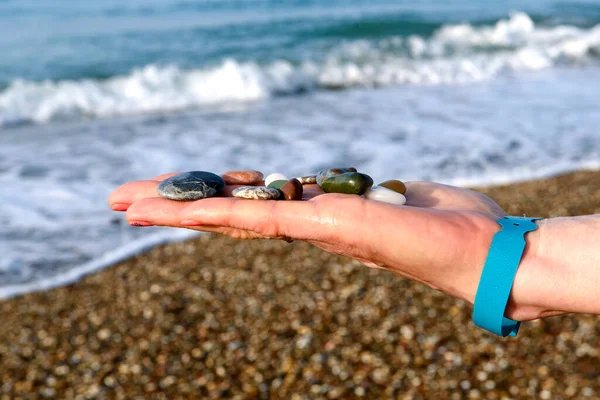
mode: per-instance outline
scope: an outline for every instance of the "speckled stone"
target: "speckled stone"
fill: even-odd
[[[171,200],[184,201],[192,201],[210,197],[215,195],[224,189],[225,185],[225,181],[219,176],[213,173],[202,171],[190,171],[173,176],[161,182],[157,187],[157,191],[160,196]]]
[[[280,191],[276,189],[263,186],[245,186],[234,189],[232,192],[232,196],[239,198],[257,200],[277,200],[280,196]]]
[[[362,195],[373,186],[373,179],[368,175],[356,172],[348,172],[329,177],[320,185],[325,192],[330,193],[336,193],[353,194]]]
[[[394,191],[403,195],[405,195],[407,190],[406,186],[405,185],[402,181],[396,180],[388,180],[383,182],[376,186],[378,186],[383,187]]]
[[[305,176],[296,178],[300,183],[304,185],[307,184],[316,184],[317,177],[315,176],[317,175],[312,175],[308,176]]]
[[[374,186],[365,193],[365,198],[382,202],[399,205],[404,205],[406,202],[406,197],[402,194],[384,187],[378,186]]]
[[[284,184],[280,189],[283,194],[284,200],[301,200],[303,193],[303,187],[301,182],[297,179],[293,178]]]
[[[262,180],[264,176],[260,171],[252,170],[241,170],[239,171],[229,171],[221,175],[221,176],[227,185],[254,185],[259,184]]]
[[[349,168],[334,168],[322,170],[317,173],[316,178],[316,183],[320,186],[322,186],[322,183],[327,179],[333,176],[342,174],[350,172],[357,172],[356,168],[351,167]]]
[[[286,181],[290,178],[288,178],[284,175],[280,173],[272,173],[265,178],[265,186],[269,186],[269,184],[273,182],[278,180],[282,180]]]

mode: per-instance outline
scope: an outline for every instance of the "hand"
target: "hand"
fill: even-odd
[[[481,273],[493,235],[501,228],[494,222],[506,213],[489,198],[475,191],[428,182],[407,182],[407,203],[403,207],[365,199],[357,195],[326,194],[316,185],[304,185],[304,201],[268,201],[246,200],[231,197],[231,191],[237,186],[227,186],[222,196],[191,202],[177,202],[158,197],[156,189],[159,182],[175,174],[165,174],[146,181],[130,182],[118,188],[110,195],[109,204],[115,211],[127,211],[127,219],[132,225],[143,226],[153,225],[177,227],[225,234],[234,238],[247,239],[264,238],[307,241],[327,251],[356,259],[371,267],[382,268],[423,283],[431,287],[473,303]],[[534,266],[527,268],[525,259],[534,257],[535,244],[528,245],[516,278],[506,316],[518,320],[534,319],[551,314],[543,306],[543,293],[538,293],[535,277],[539,273]]]

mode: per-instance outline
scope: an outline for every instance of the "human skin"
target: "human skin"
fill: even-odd
[[[227,186],[222,196],[190,202],[178,202],[158,197],[156,190],[158,183],[176,173],[161,175],[150,180],[129,182],[116,189],[109,197],[109,206],[116,211],[126,211],[127,220],[134,226],[169,226],[223,234],[240,239],[263,238],[306,241],[327,251],[356,259],[370,267],[381,268],[423,283],[448,294],[473,303],[482,269],[493,237],[500,227],[495,221],[506,214],[496,203],[479,192],[430,182],[407,182],[407,205],[399,206],[365,199],[357,195],[326,194],[316,185],[305,185],[303,201],[258,201],[233,198],[230,192],[238,186]],[[505,316],[512,319],[523,321],[571,312],[600,314],[600,252],[597,238],[600,232],[600,215],[581,217],[538,220],[539,229],[527,234],[525,251],[515,278]]]

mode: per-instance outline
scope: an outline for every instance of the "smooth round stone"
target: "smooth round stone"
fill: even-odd
[[[221,176],[227,185],[252,185],[259,184],[262,180],[264,176],[260,171],[252,170],[241,170],[239,171],[229,171],[221,175]]]
[[[303,187],[301,182],[297,179],[293,178],[285,183],[280,189],[283,194],[284,200],[301,200],[303,193]]]
[[[190,171],[173,176],[161,182],[157,187],[157,191],[160,196],[171,200],[184,201],[192,201],[212,197],[225,188],[225,182],[220,176],[213,173],[202,171]]]
[[[286,180],[277,180],[272,182],[267,185],[267,187],[277,189],[279,190],[284,185],[288,182],[287,178]]]
[[[373,186],[373,179],[368,175],[356,172],[348,172],[332,176],[323,181],[321,185],[320,185],[323,190],[328,193],[336,193],[353,194],[362,195]]]
[[[322,170],[317,173],[316,178],[316,183],[320,186],[322,186],[322,183],[327,179],[336,175],[338,175],[350,172],[357,172],[356,168],[334,168]]]
[[[235,189],[232,191],[232,195],[238,198],[258,200],[274,200],[279,199],[280,195],[280,191],[276,189],[263,186],[244,186]]]
[[[269,184],[277,180],[284,180],[286,181],[290,178],[288,178],[284,175],[280,173],[272,173],[265,178],[265,186],[269,186]]]
[[[402,194],[384,187],[380,186],[374,186],[365,193],[365,198],[370,200],[374,200],[392,204],[400,205],[404,205],[406,202],[406,197]]]
[[[305,176],[296,178],[302,185],[309,184],[316,184],[316,179],[317,179],[316,175],[312,175],[310,176]]]
[[[403,195],[406,194],[407,189],[405,185],[402,181],[396,180],[388,180],[383,182],[376,186],[378,186],[383,187],[394,191]]]

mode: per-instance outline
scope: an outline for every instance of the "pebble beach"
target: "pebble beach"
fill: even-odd
[[[369,269],[350,259],[329,254],[305,243],[261,240],[239,241],[216,235],[204,235],[197,239],[158,247],[68,286],[0,301],[0,399],[60,398],[65,399],[188,399],[209,398],[260,399],[344,399],[349,398],[468,399],[591,399],[600,397],[600,316],[568,315],[525,323],[516,338],[500,339],[477,328],[470,322],[471,305],[385,271]],[[548,217],[600,213],[600,172],[577,172],[547,179],[478,189],[498,202],[509,214]]]

